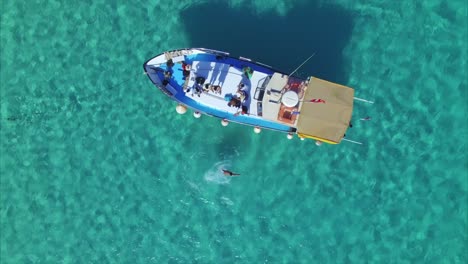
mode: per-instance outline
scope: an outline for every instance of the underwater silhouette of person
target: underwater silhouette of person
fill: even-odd
[[[222,169],[224,175],[227,176],[238,176],[241,174],[235,173],[233,172],[228,170]]]

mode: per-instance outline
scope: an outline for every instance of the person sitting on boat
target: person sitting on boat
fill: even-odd
[[[232,97],[228,103],[228,106],[233,107],[240,108],[241,106],[241,101],[239,99]]]
[[[241,90],[236,93],[236,94],[239,99],[243,102],[248,98],[248,95],[246,91],[245,90]]]
[[[200,95],[203,91],[203,87],[199,84],[198,83],[194,83],[192,87],[188,87],[185,91],[187,93],[189,93],[191,89],[192,91],[192,97],[193,95],[193,90],[195,90],[195,94],[197,94],[199,98],[200,96]]]
[[[188,87],[186,91],[184,92],[188,93],[191,89],[194,89],[196,94],[200,97],[200,95],[203,91],[203,87],[202,86],[204,83],[206,79],[203,77],[200,76],[195,78],[195,83],[194,83],[192,88]]]
[[[246,100],[248,97],[247,91],[245,89],[245,85],[242,83],[241,82],[238,86],[238,89],[236,93],[237,96],[242,102]]]
[[[169,68],[171,68],[175,65],[172,59],[170,59],[166,61],[166,66]]]
[[[221,94],[221,86],[217,85],[205,84],[205,87],[202,89],[206,92],[212,91],[210,92]]]
[[[201,76],[199,76],[195,78],[195,82],[198,84],[203,85],[205,82],[206,78]]]
[[[216,93],[221,94],[222,92],[222,87],[218,85],[212,85],[211,87],[213,92]]]
[[[171,79],[173,72],[172,68],[167,69],[164,73],[164,76],[166,80]]]
[[[238,116],[239,114],[244,115],[249,115],[248,112],[248,107],[244,105],[242,105],[240,110],[236,113],[235,112],[234,116]]]
[[[225,101],[228,101],[228,106],[230,107],[234,107],[232,106],[239,108],[241,105],[241,101],[235,97],[230,93],[229,93],[225,95],[224,98]]]
[[[203,91],[203,89],[201,85],[197,83],[194,84],[195,92],[198,96],[199,98],[200,96],[200,95]]]
[[[169,83],[170,78],[171,80],[172,74],[172,70],[170,67],[170,69],[164,72],[164,81],[163,79],[162,84],[165,88]]]
[[[224,100],[230,102],[233,97],[234,96],[230,93],[229,93],[224,96]]]

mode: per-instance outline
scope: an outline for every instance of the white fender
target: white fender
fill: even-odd
[[[179,103],[176,107],[176,110],[178,114],[185,114],[187,110],[187,109],[184,105],[180,104]]]

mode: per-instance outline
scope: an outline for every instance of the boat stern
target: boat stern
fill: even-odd
[[[353,109],[354,95],[354,89],[333,83],[313,77],[310,77],[304,98],[299,110],[300,113],[298,117],[297,130],[298,135],[302,137],[309,138],[331,144],[337,144],[341,142],[349,126]]]

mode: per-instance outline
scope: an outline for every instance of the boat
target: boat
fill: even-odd
[[[156,87],[173,100],[177,102],[176,111],[181,114],[185,113],[188,109],[192,109],[195,117],[199,118],[202,114],[219,118],[223,127],[233,122],[253,127],[256,133],[260,133],[261,129],[268,129],[285,133],[288,139],[292,139],[295,133],[301,140],[313,138],[318,146],[323,143],[334,144],[339,144],[344,138],[352,117],[354,94],[354,89],[314,77],[303,78],[277,70],[265,64],[242,57],[235,57],[226,52],[203,48],[187,48],[168,51],[162,53],[146,61],[143,66],[145,73]]]

